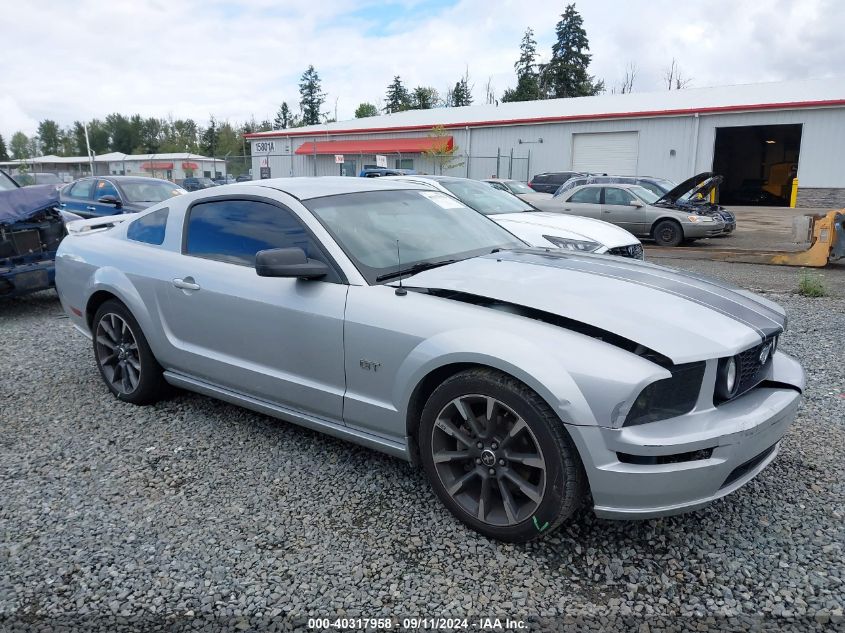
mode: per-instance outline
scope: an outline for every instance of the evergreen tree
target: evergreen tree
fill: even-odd
[[[14,159],[22,159],[31,157],[30,150],[30,141],[26,134],[20,131],[16,131],[12,136],[10,142],[10,150]]]
[[[455,85],[453,89],[449,91],[448,105],[455,107],[467,106],[472,104],[473,99],[471,93],[472,89],[468,83],[468,71]]]
[[[313,65],[309,65],[308,69],[302,75],[299,87],[301,96],[300,103],[300,108],[302,112],[302,121],[304,125],[312,125],[320,123],[321,115],[320,109],[325,101],[325,93],[322,92],[320,79],[318,74]]]
[[[402,83],[400,76],[397,75],[387,89],[384,111],[387,113],[392,113],[410,109],[411,105],[411,101],[409,93]]]
[[[540,98],[540,89],[536,61],[537,56],[533,30],[529,27],[525,32],[520,45],[520,57],[514,65],[517,76],[517,87],[505,90],[502,97],[502,102],[509,102],[535,100]]]
[[[436,89],[432,87],[417,86],[411,95],[411,109],[431,109],[438,106],[440,99],[439,95]]]
[[[52,120],[47,119],[40,122],[38,126],[37,133],[40,143],[41,152],[45,155],[56,155],[59,151],[59,136],[60,132],[58,124]]]
[[[0,161],[6,161],[10,160],[10,159],[5,141],[0,134]]]
[[[203,130],[200,140],[200,151],[205,155],[209,157],[215,157],[215,152],[218,147],[218,141],[219,133],[217,123],[215,118],[211,115],[210,119],[209,126]]]
[[[286,129],[291,127],[292,119],[291,113],[287,103],[283,101],[274,119],[273,126],[274,130]]]
[[[542,70],[543,94],[548,98],[558,98],[588,96],[598,94],[604,90],[604,82],[596,79],[587,72],[591,59],[587,34],[583,27],[583,20],[573,4],[568,4],[556,27],[557,40],[552,48],[552,59]]]
[[[378,110],[376,106],[370,103],[366,102],[360,104],[356,109],[354,114],[355,118],[365,118],[379,115],[378,114]]]

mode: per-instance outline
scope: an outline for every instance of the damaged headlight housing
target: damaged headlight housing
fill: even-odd
[[[543,238],[561,249],[579,252],[594,252],[600,249],[603,245],[599,243],[587,240],[577,240],[554,236],[547,235],[543,235]]]
[[[679,416],[687,413],[694,408],[700,392],[706,364],[703,361],[676,365],[668,369],[673,376],[652,383],[644,388],[639,394],[623,422],[623,426],[632,426]]]

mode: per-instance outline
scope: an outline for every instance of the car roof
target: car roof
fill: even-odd
[[[351,193],[365,192],[385,190],[400,190],[415,189],[426,190],[426,187],[398,179],[406,177],[370,178],[364,178],[337,176],[326,176],[324,177],[294,177],[269,179],[249,182],[250,186],[260,186],[275,189],[288,194],[300,200]],[[411,179],[418,176],[406,176]]]
[[[608,182],[602,182],[598,183],[589,183],[580,185],[576,188],[581,189],[586,188],[605,187],[616,187],[626,189],[636,187],[640,187],[639,183],[630,183]]]
[[[139,183],[143,183],[152,181],[157,182],[166,183],[170,185],[175,185],[173,182],[163,179],[139,176],[133,176],[111,175],[105,174],[107,175],[90,176],[86,176],[78,179],[69,184],[72,184],[81,180],[94,179],[103,179],[113,181],[120,183],[131,183],[135,182]]]

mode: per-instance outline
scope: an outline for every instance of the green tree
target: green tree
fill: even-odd
[[[502,97],[503,102],[535,100],[540,98],[540,85],[537,70],[536,58],[537,56],[533,30],[529,27],[525,32],[520,45],[520,57],[514,65],[517,76],[517,87],[505,90]]]
[[[407,110],[411,107],[411,100],[408,92],[401,80],[400,76],[396,75],[386,91],[384,112],[391,113]]]
[[[162,147],[166,139],[166,128],[167,122],[153,117],[150,117],[141,121],[140,128],[140,144],[137,153],[145,153],[152,154],[162,152]]]
[[[360,104],[356,109],[354,114],[355,118],[364,118],[376,116],[378,115],[378,108],[374,105],[370,103],[366,102]]]
[[[436,171],[442,174],[444,170],[456,168],[464,165],[464,161],[460,160],[457,155],[458,146],[454,144],[450,144],[451,139],[446,129],[441,125],[433,127],[431,132],[427,135],[432,141],[430,149],[425,150],[423,154],[433,160]]]
[[[37,133],[40,143],[40,148],[43,155],[56,155],[59,151],[59,142],[60,130],[58,124],[52,120],[47,119],[40,122],[38,126]]]
[[[320,123],[322,106],[325,101],[325,94],[321,88],[321,82],[318,74],[313,65],[309,65],[307,69],[302,75],[299,86],[300,94],[300,107],[302,114],[302,119],[303,125],[312,125]]]
[[[215,153],[218,148],[218,140],[219,134],[217,122],[214,116],[210,116],[209,126],[203,130],[200,136],[200,151],[205,155],[209,157],[215,157]]]
[[[431,109],[438,106],[440,102],[440,97],[438,91],[432,87],[418,86],[413,91],[411,95],[411,108],[419,110],[424,109]]]
[[[275,130],[291,128],[292,118],[290,110],[286,102],[282,102],[274,120],[273,127]]]
[[[0,161],[7,161],[10,159],[5,141],[0,134]]]
[[[20,131],[16,131],[12,136],[10,142],[10,150],[14,159],[23,159],[31,157],[30,150],[30,140],[27,135]]]
[[[589,53],[589,44],[582,17],[577,11],[574,4],[568,4],[556,27],[557,40],[552,48],[552,59],[542,70],[542,91],[547,98],[563,98],[595,95],[604,91],[604,82],[596,79],[587,72],[592,57]]]
[[[467,71],[463,77],[455,84],[454,88],[449,91],[447,101],[449,106],[458,107],[471,105],[473,100],[472,95],[472,88],[468,83],[469,79]]]
[[[64,157],[73,156],[76,154],[76,141],[73,129],[71,128],[65,128],[60,131],[59,140],[59,155]]]

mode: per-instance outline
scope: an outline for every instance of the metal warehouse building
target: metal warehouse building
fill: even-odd
[[[377,165],[376,156],[386,156],[389,168],[409,168],[425,173],[439,173],[438,162],[424,152],[444,143],[456,148],[457,165],[442,173],[479,179],[495,175],[527,181],[535,174],[547,171],[584,171],[623,175],[649,175],[680,181],[698,172],[714,171],[725,176],[721,195],[738,197],[763,190],[771,194],[759,203],[788,202],[793,178],[798,177],[798,207],[845,206],[845,79],[835,79],[752,84],[649,93],[607,94],[591,97],[409,111],[368,118],[248,135],[252,145],[252,173],[257,177],[333,175],[357,175],[364,166]],[[444,126],[447,136],[436,139],[431,136],[434,126]]]

